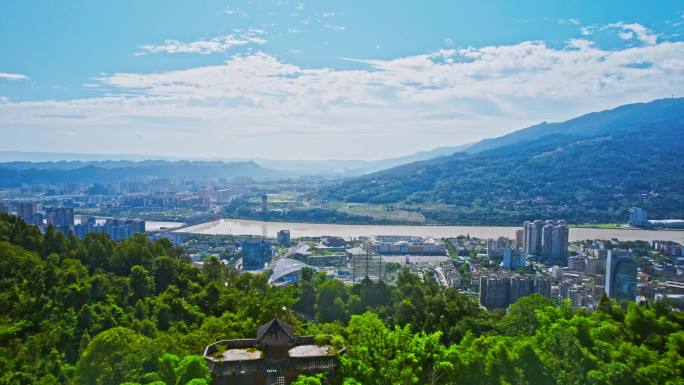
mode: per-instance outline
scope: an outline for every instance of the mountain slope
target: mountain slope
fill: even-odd
[[[326,192],[328,198],[350,202],[389,203],[413,203],[432,223],[489,224],[518,224],[523,220],[535,218],[562,218],[575,223],[596,222],[625,222],[628,208],[633,205],[644,207],[656,218],[684,216],[684,159],[682,148],[684,141],[684,118],[670,108],[676,104],[657,102],[637,106],[638,113],[630,114],[622,110],[620,119],[603,119],[606,115],[592,114],[567,122],[558,124],[569,128],[563,132],[549,132],[545,135],[530,135],[524,139],[502,140],[492,150],[481,147],[479,153],[458,153],[451,156],[409,164],[344,182]],[[661,112],[664,105],[669,105],[667,114]]]
[[[656,100],[649,103],[638,103],[625,105],[609,110],[590,113],[561,123],[548,123],[544,122],[494,139],[486,139],[469,146],[465,151],[472,154],[490,150],[544,137],[544,136],[561,134],[577,138],[586,138],[618,131],[631,127],[647,124],[651,124],[661,121],[684,118],[684,98],[673,98]]]

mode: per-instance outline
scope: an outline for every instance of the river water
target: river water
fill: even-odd
[[[181,222],[159,221],[147,221],[146,219],[145,223],[146,231],[155,232],[155,231],[166,230],[172,229],[180,227],[185,224]],[[82,215],[75,215],[74,217],[76,225],[80,223],[88,216]],[[96,216],[97,221],[99,224],[103,224],[106,221],[107,217],[102,217]]]
[[[496,238],[502,236],[515,238],[515,231],[522,227],[470,226],[414,226],[392,225],[355,225],[269,222],[234,219],[222,219],[175,230],[179,232],[214,235],[249,235],[269,237],[275,237],[278,231],[285,229],[289,230],[293,238],[305,236],[339,236],[345,238],[353,238],[372,235],[395,235],[443,238],[465,235],[481,238]],[[608,239],[617,238],[623,241],[634,240],[669,240],[684,243],[684,231],[658,230],[622,229],[570,228],[570,241],[590,239]]]

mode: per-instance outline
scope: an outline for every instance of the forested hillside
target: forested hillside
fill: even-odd
[[[592,313],[556,305],[539,296],[529,296],[512,306],[508,313],[487,311],[454,290],[439,287],[429,276],[420,277],[403,270],[395,286],[366,281],[353,287],[309,272],[299,284],[283,288],[269,287],[265,275],[239,274],[210,259],[201,271],[195,268],[166,240],[151,242],[142,234],[122,242],[114,242],[98,234],[89,234],[84,241],[49,230],[45,235],[15,218],[0,214],[0,384],[68,384],[117,385],[121,384],[198,385],[212,382],[200,354],[205,345],[220,339],[254,336],[257,326],[276,316],[296,326],[300,334],[332,335],[332,344],[345,347],[338,378],[301,378],[299,384],[555,384],[682,384],[684,376],[684,316],[661,303],[650,305],[618,304],[603,297],[598,311]],[[313,316],[318,322],[307,323],[297,319],[290,308]]]
[[[684,117],[647,123],[629,124],[610,121],[604,131],[590,125],[590,137],[578,137],[576,130],[552,132],[547,135],[527,135],[524,139],[475,154],[459,153],[446,157],[406,165],[344,182],[323,192],[329,199],[350,202],[385,204],[401,203],[411,205],[433,223],[488,225],[518,225],[525,220],[559,218],[574,223],[626,223],[629,207],[634,206],[645,208],[652,218],[684,218],[684,181],[681,177],[684,166],[681,145],[684,141]]]
[[[664,121],[684,119],[684,98],[669,98],[667,99],[659,99],[646,103],[637,103],[624,105],[608,110],[589,113],[563,122],[553,123],[545,122],[510,133],[497,138],[486,139],[467,147],[464,152],[473,153],[478,153],[515,144],[542,138],[550,135],[559,134],[576,138],[586,138],[610,134],[627,128],[653,124]]]

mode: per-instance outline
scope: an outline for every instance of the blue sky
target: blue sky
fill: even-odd
[[[178,155],[184,156],[253,157],[312,159],[343,158],[379,159],[447,145],[456,145],[509,132],[543,120],[559,120],[615,105],[681,95],[684,87],[684,4],[680,1],[601,1],[498,1],[476,2],[446,1],[200,1],[9,1],[4,1],[0,15],[0,116],[1,150]]]

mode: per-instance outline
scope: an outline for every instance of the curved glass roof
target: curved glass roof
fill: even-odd
[[[292,259],[288,258],[284,258],[279,260],[274,269],[273,273],[269,279],[270,283],[277,281],[281,278],[289,274],[294,273],[301,270],[306,267],[316,270],[316,268],[299,261]]]

